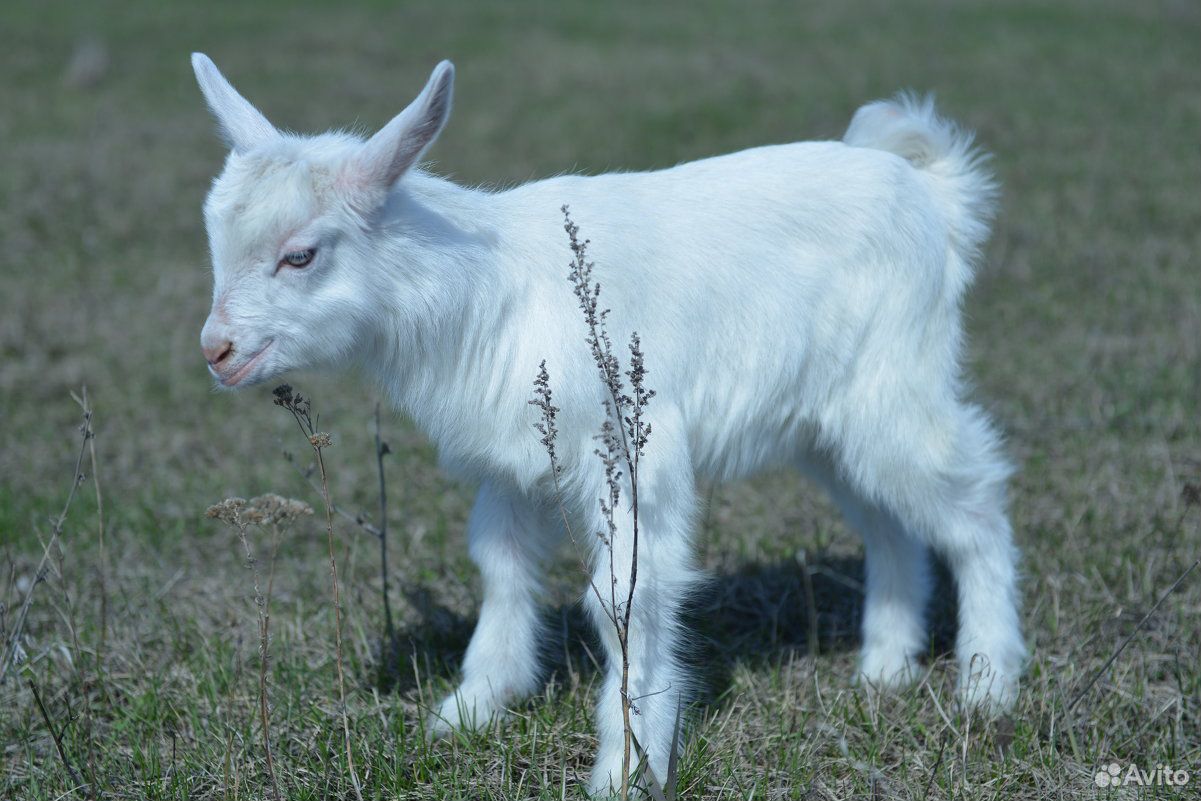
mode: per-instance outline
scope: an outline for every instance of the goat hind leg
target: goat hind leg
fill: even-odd
[[[865,596],[862,626],[862,641],[858,680],[867,686],[879,689],[897,688],[910,684],[920,676],[919,659],[927,644],[926,612],[932,589],[929,553],[926,545],[904,528],[898,519],[857,492],[827,464],[819,466],[808,461],[801,464],[802,470],[826,488],[850,527],[861,535],[865,549]]]
[[[960,404],[942,419],[951,445],[936,458],[914,457],[909,465],[888,465],[892,469],[865,471],[887,508],[946,561],[956,582],[959,610],[959,628],[956,646],[960,697],[967,705],[1000,712],[1013,704],[1025,656],[1018,611],[1017,554],[1005,508],[1005,483],[1011,469],[1001,454],[999,439],[981,410]],[[923,453],[919,443],[911,440],[889,450],[893,453]],[[918,421],[893,429],[920,435],[924,430]]]

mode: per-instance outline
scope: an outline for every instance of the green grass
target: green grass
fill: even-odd
[[[92,485],[81,485],[48,579],[36,587],[24,644],[31,658],[0,687],[0,798],[64,798],[73,790],[28,684],[37,685],[72,765],[107,798],[260,798],[267,794],[257,712],[257,623],[249,572],[235,534],[202,516],[210,502],[271,491],[318,501],[280,454],[307,449],[265,388],[236,395],[211,393],[197,344],[210,293],[199,203],[223,156],[191,75],[187,54],[202,49],[278,124],[299,130],[380,125],[409,101],[439,57],[458,65],[456,113],[431,156],[461,182],[503,185],[566,170],[646,169],[767,142],[838,136],[858,103],[905,87],[936,91],[946,112],[979,132],[1004,186],[1004,205],[982,274],[968,302],[976,396],[999,418],[1021,469],[1012,486],[1013,519],[1025,557],[1024,620],[1033,655],[1017,711],[997,724],[956,713],[945,652],[954,628],[945,586],[935,613],[929,680],[900,698],[871,699],[852,686],[862,550],[818,493],[789,473],[713,490],[698,547],[713,580],[694,613],[706,681],[681,767],[681,798],[1118,798],[1093,786],[1093,771],[1108,761],[1189,768],[1201,782],[1201,575],[1186,580],[1069,715],[1065,707],[1182,570],[1201,553],[1201,511],[1186,509],[1182,489],[1201,480],[1201,13],[1192,3],[848,2],[802,10],[796,3],[554,4],[513,3],[235,4],[5,4],[0,100],[0,598],[10,627],[71,481],[79,412],[68,393],[86,383],[93,402],[106,525],[107,630],[101,635],[101,565]],[[381,663],[379,578],[375,540],[339,524],[355,759],[368,798],[575,798],[592,748],[593,647],[574,605],[582,584],[569,558],[557,571],[547,604],[560,640],[548,651],[548,687],[492,732],[426,743],[423,710],[452,684],[480,593],[461,536],[472,491],[440,476],[431,447],[401,419],[387,419],[395,607],[401,634]],[[288,798],[348,798],[351,788],[341,752],[324,531],[314,519],[291,529],[280,548],[272,607],[271,737]],[[342,378],[295,376],[336,438],[327,455],[335,501],[352,510],[375,508],[370,389]],[[78,41],[103,41],[110,65],[94,87],[72,87],[62,77]],[[816,567],[817,653],[797,553]],[[1187,789],[1159,788],[1145,797],[1190,797]]]

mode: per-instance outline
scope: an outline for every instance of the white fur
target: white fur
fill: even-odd
[[[205,57],[194,58],[202,90],[234,147],[204,206],[214,262],[214,310],[203,331],[204,344],[233,343],[231,362],[213,371],[222,383],[246,385],[301,367],[360,368],[433,439],[448,470],[483,484],[469,527],[470,552],[483,572],[485,600],[465,661],[461,689],[438,710],[437,727],[481,724],[538,685],[539,592],[543,557],[562,539],[545,453],[533,428],[532,381],[545,358],[559,415],[563,500],[577,533],[598,531],[602,476],[593,452],[603,390],[584,342],[584,324],[566,277],[570,258],[559,208],[566,203],[590,245],[614,342],[640,333],[656,397],[648,409],[653,428],[640,479],[642,536],[632,630],[631,691],[640,710],[633,723],[657,776],[664,776],[677,705],[688,689],[689,672],[679,661],[679,607],[697,575],[691,560],[698,478],[732,480],[774,465],[794,464],[829,489],[868,546],[861,677],[875,686],[911,681],[926,645],[924,613],[929,593],[928,548],[944,556],[957,579],[960,614],[958,657],[965,700],[1001,708],[1013,700],[1024,652],[1017,615],[1016,554],[1004,508],[1008,465],[984,412],[967,402],[960,371],[961,300],[986,231],[995,188],[965,136],[924,103],[907,98],[870,104],[856,114],[843,142],[809,142],[756,148],[655,172],[557,177],[498,192],[464,188],[413,168],[449,115],[453,70],[444,61],[418,100],[368,142],[341,133],[309,137],[262,131],[263,117],[235,92]],[[587,594],[610,663],[598,707],[600,746],[592,784],[600,792],[619,781],[621,757],[617,643],[597,602]],[[628,579],[629,515],[619,512],[615,559],[619,585]],[[277,267],[283,253],[313,247],[319,252],[308,268]],[[597,582],[608,582],[608,559],[593,552]]]

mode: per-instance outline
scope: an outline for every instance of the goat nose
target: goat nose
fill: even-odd
[[[233,343],[227,340],[210,347],[202,347],[203,353],[209,365],[215,367],[219,365],[229,357],[233,351]]]

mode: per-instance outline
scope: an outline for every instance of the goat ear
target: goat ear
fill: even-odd
[[[452,62],[444,60],[435,67],[424,89],[413,102],[379,131],[364,145],[353,166],[358,180],[374,187],[386,189],[416,163],[442,130],[450,114],[453,93],[454,69]]]
[[[244,152],[279,136],[278,132],[266,117],[236,91],[207,56],[201,53],[192,53],[192,64],[198,83],[210,110],[219,124],[222,137],[234,152]]]

